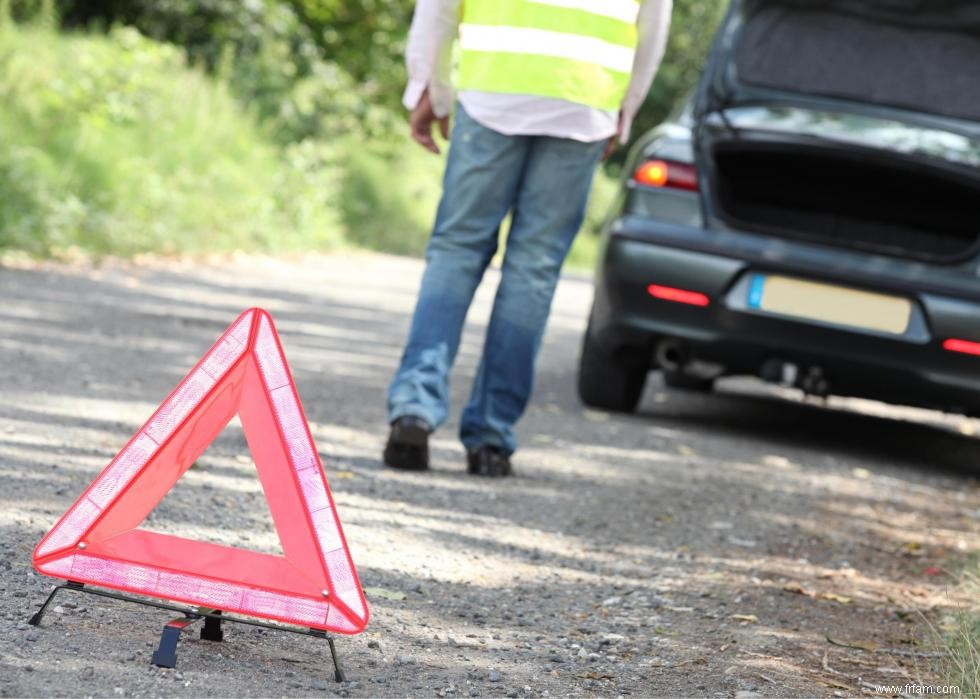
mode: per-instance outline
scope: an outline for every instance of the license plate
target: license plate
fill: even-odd
[[[785,277],[754,274],[750,280],[748,304],[750,308],[769,313],[859,329],[896,335],[904,335],[908,331],[912,313],[912,303],[903,298]]]

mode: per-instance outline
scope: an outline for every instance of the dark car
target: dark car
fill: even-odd
[[[723,375],[753,375],[819,395],[839,394],[980,415],[980,2],[952,0],[736,0],[724,20],[696,95],[680,115],[645,136],[631,154],[622,196],[606,230],[593,307],[581,357],[578,391],[587,405],[618,411],[634,411],[650,370],[663,370],[668,385],[707,390]]]

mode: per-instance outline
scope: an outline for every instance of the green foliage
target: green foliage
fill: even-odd
[[[6,195],[0,203],[0,245],[46,252],[76,245],[102,252],[128,253],[144,250],[283,249],[334,244],[342,238],[377,249],[416,254],[424,249],[440,192],[442,163],[407,140],[404,112],[398,104],[405,79],[403,52],[415,0],[60,0],[0,0],[0,184]],[[656,84],[635,125],[634,139],[664,118],[695,82],[726,0],[676,0],[670,46]],[[610,177],[598,177],[587,224],[570,256],[570,264],[590,268],[598,245],[595,235],[617,189]],[[59,22],[69,29],[87,28],[109,34],[104,39],[50,36],[41,30]],[[8,32],[8,16],[35,29]],[[120,27],[135,27],[152,42]]]
[[[58,0],[59,8],[68,26],[121,23],[134,26],[150,37],[184,46],[192,60],[216,69],[230,46],[235,65],[228,76],[237,95],[267,118],[273,118],[275,132],[280,141],[365,130],[370,138],[392,133],[405,78],[404,45],[416,0],[197,0]],[[669,46],[661,71],[635,125],[634,139],[663,119],[694,86],[727,0],[675,0]],[[23,16],[29,8],[50,0],[12,0]]]
[[[352,139],[344,143],[346,175],[342,187],[341,205],[348,241],[362,246],[394,253],[419,255],[423,252],[429,236],[441,190],[441,178],[444,160],[436,157],[406,139],[389,147],[363,146]]]
[[[932,633],[929,645],[934,646],[938,656],[936,666],[939,676],[939,684],[958,687],[961,695],[967,697],[980,696],[980,601],[980,558],[975,552],[968,556],[962,570],[949,587],[952,599],[962,602],[953,611],[947,612],[937,626],[926,620]]]
[[[358,82],[360,89],[375,102],[397,109],[401,92],[405,81],[404,56],[405,40],[415,4],[414,0],[362,0],[358,2],[343,0],[290,0],[323,48],[326,58],[344,67]]]
[[[55,6],[54,0],[40,0],[37,16],[37,21],[40,26],[49,30],[53,30],[57,28],[59,21],[59,17],[58,12]]]
[[[939,663],[942,684],[958,687],[963,696],[972,697],[980,695],[980,616],[976,610],[959,612],[946,618],[941,634],[940,643],[941,659]]]
[[[675,0],[670,37],[666,54],[650,94],[637,118],[632,135],[634,140],[663,121],[679,103],[692,91],[698,80],[719,23],[728,5],[728,0]]]
[[[435,157],[412,142],[404,140],[387,148],[374,147],[366,148],[352,141],[341,144],[346,169],[340,201],[347,241],[360,246],[398,254],[421,255],[427,243],[441,192],[441,179],[445,163],[443,158]],[[618,192],[619,182],[599,171],[596,178],[584,226],[568,258],[568,266],[590,272],[595,263],[599,242],[598,233]]]
[[[290,143],[312,137],[327,139],[357,131],[370,138],[392,132],[394,117],[371,92],[369,85],[355,79],[340,61],[331,60],[319,38],[323,32],[307,23],[289,0],[57,0],[66,27],[102,28],[121,24],[134,27],[148,37],[183,47],[190,62],[218,75],[228,83],[236,97],[256,113],[271,136],[281,143]],[[43,0],[13,0],[16,5],[25,6]]]
[[[336,155],[332,148],[305,140],[283,150],[268,142],[224,86],[187,67],[183,53],[175,47],[147,40],[131,29],[120,28],[105,38],[61,37],[35,29],[0,33],[0,192],[0,247],[15,247],[39,254],[54,254],[75,247],[99,253],[131,254],[146,251],[277,250],[322,248],[339,242],[339,222],[331,215],[336,199]]]
[[[7,18],[20,22],[30,21],[36,25],[49,29],[54,29],[58,27],[60,20],[60,9],[56,0],[0,0],[0,25]]]

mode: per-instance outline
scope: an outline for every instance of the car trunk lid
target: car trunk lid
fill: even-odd
[[[980,122],[980,104],[976,92],[976,76],[980,74],[980,4],[972,0],[734,0],[716,41],[698,96],[697,117],[733,105],[792,98],[799,102],[814,99],[905,110],[909,112],[971,122]]]
[[[735,0],[720,31],[696,98],[694,126],[695,150],[705,221],[710,228],[733,228],[925,262],[967,267],[980,248],[980,130],[980,101],[964,85],[980,73],[980,3],[951,0],[873,0]]]

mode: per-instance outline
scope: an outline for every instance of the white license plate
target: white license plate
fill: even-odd
[[[912,305],[909,299],[780,276],[753,274],[750,279],[748,304],[749,308],[769,313],[853,328],[903,336],[908,331],[912,313]]]

